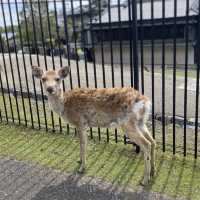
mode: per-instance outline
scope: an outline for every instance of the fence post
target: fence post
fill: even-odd
[[[199,128],[198,124],[199,120],[198,117],[199,119],[199,109],[198,111],[199,105],[199,80],[200,76],[199,78],[200,68],[200,40],[199,36],[200,32],[200,0],[199,0],[198,4],[198,8],[197,13],[198,11],[197,20],[198,20],[197,27],[196,45],[197,51],[197,61],[196,78],[196,103],[195,120],[195,151],[194,155],[197,160],[198,154],[198,134]]]
[[[138,61],[138,37],[137,20],[137,0],[132,0],[132,45],[132,58],[134,78],[134,88],[138,90],[139,90],[139,78]],[[140,148],[137,144],[136,146],[136,153],[138,153],[140,152]]]

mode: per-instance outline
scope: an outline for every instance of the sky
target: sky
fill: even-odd
[[[4,0],[0,0],[0,26],[3,27],[4,25],[3,19],[2,6],[3,4],[4,14],[5,12],[6,25],[9,26],[11,24],[10,15],[8,4],[9,1],[10,3],[11,11],[12,21],[13,19],[13,24],[16,25],[17,23],[17,15],[15,5],[15,0]],[[17,2],[19,13],[22,9],[22,5],[23,7],[22,0],[16,0],[18,3]],[[61,0],[56,0],[57,4],[57,9],[58,11],[62,9],[62,5]],[[65,0],[66,5],[66,9],[69,10],[71,9],[71,5],[70,0]],[[73,4],[74,8],[80,5],[80,0],[73,0]],[[54,0],[48,0],[49,2],[49,9],[54,9],[54,3],[52,1]],[[88,0],[82,0],[82,5],[84,5],[88,4]],[[111,3],[113,3],[117,2],[117,0],[111,0]]]
[[[2,7],[3,5],[4,15],[5,13],[6,25],[10,26],[9,25],[11,24],[9,8],[8,4],[8,0],[0,0],[0,25],[2,27],[4,26],[3,15]],[[17,16],[16,7],[14,2],[15,2],[14,0],[10,0],[11,13],[12,21],[13,19],[13,24],[17,24]],[[23,3],[22,5],[22,0],[17,0],[18,9],[19,13],[22,9]],[[70,10],[71,8],[71,4],[69,0],[65,0],[66,10]],[[61,10],[62,8],[62,4],[60,0],[57,0],[57,11]],[[49,0],[49,8],[50,10],[54,9],[54,2],[53,4],[52,0]],[[80,5],[80,1],[75,1],[73,0],[73,4],[74,8]],[[84,5],[88,4],[88,1],[86,0],[82,0],[82,4]],[[1,4],[1,2],[2,2],[4,3]]]

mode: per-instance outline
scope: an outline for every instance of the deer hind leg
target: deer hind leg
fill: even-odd
[[[86,129],[77,128],[77,130],[80,140],[80,163],[81,163],[80,167],[78,171],[79,173],[83,173],[85,169],[86,163],[86,158],[87,142],[87,134],[85,130]]]
[[[145,123],[143,122],[145,121],[141,121],[139,124],[139,128],[141,132],[142,132],[144,136],[151,144],[151,176],[154,176],[155,172],[155,156],[156,142],[153,138],[148,129]]]
[[[131,141],[136,143],[140,147],[144,154],[144,166],[145,164],[144,173],[144,177],[142,183],[142,185],[147,185],[150,179],[151,167],[151,162],[150,164],[151,156],[151,145],[150,141],[146,139],[140,130],[137,124],[133,122],[132,122],[123,126],[122,128],[127,134]]]

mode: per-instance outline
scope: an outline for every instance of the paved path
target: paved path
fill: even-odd
[[[33,91],[33,85],[31,71],[31,65],[29,55],[25,53],[25,69],[23,62],[23,56],[20,54],[18,54],[19,64],[19,68],[21,79],[21,83],[23,91],[27,91],[26,85],[25,70],[26,69],[30,91]],[[176,116],[184,116],[184,77],[176,77]],[[78,67],[80,78],[80,83],[82,87],[86,86],[86,69],[84,61],[80,61],[77,68],[76,61],[70,61],[71,69],[73,86],[76,87],[78,86],[78,82],[77,69]],[[197,80],[189,78],[188,83],[187,114],[188,118],[194,118],[195,115],[196,81]],[[165,111],[166,115],[172,115],[173,101],[173,80],[172,76],[165,76]],[[155,113],[162,113],[162,79],[161,74],[155,73],[154,81],[155,85],[154,87],[155,97]],[[144,84],[145,94],[151,97],[152,93],[152,87],[151,72],[145,72],[144,77],[145,82]],[[17,90],[19,90],[20,86],[15,54],[11,54],[11,58],[15,85]],[[94,65],[91,63],[87,63],[89,87],[95,87],[94,69]],[[10,88],[13,88],[12,72],[9,58],[8,54],[5,54],[6,69],[8,76],[8,80]],[[97,65],[95,66],[97,77],[97,87],[103,87],[103,76],[102,65]],[[107,87],[112,87],[112,81],[111,66],[105,65],[105,81]],[[123,70],[124,86],[130,86],[131,81],[130,74],[130,66],[124,66]],[[119,66],[114,66],[115,68],[114,76],[115,80],[115,86],[121,86],[121,72]],[[0,54],[0,64],[3,66],[2,73],[3,88],[7,88],[6,79],[3,58],[2,54]],[[45,61],[43,56],[39,56],[40,66],[45,69]],[[58,56],[54,58],[56,68],[60,68],[60,60]],[[47,56],[47,64],[49,68],[52,68],[52,58]],[[36,89],[38,93],[41,93],[41,90],[39,81],[36,81]],[[36,55],[32,55],[32,60],[33,64],[37,65],[37,59]],[[70,88],[70,83],[69,79],[65,79],[65,84],[66,88]],[[62,58],[63,65],[68,65],[67,59]],[[200,107],[199,110],[200,113]]]
[[[0,200],[130,200],[171,200],[175,200],[166,196],[155,193],[150,193],[140,188],[136,191],[129,189],[124,189],[116,187],[110,184],[101,182],[101,181],[90,178],[84,177],[79,176],[79,175],[63,173],[55,170],[49,169],[39,166],[29,164],[19,161],[13,159],[5,158],[0,157]]]

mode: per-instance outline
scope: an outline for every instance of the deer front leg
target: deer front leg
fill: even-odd
[[[79,173],[83,173],[85,169],[86,163],[86,157],[87,141],[87,135],[85,129],[83,129],[79,128],[78,130],[77,128],[78,135],[79,133],[80,143],[80,163],[81,163],[80,167],[78,171]]]

